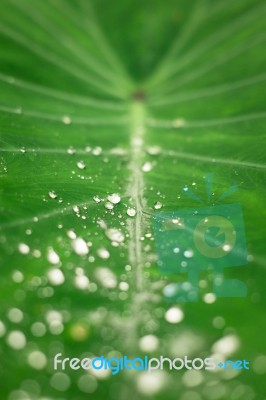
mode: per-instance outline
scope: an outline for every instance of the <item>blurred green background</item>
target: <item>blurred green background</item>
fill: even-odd
[[[103,399],[266,400],[265,297],[265,116],[265,40],[265,2],[258,0],[141,1],[71,0],[1,0],[0,26],[0,261],[1,267],[0,294],[0,400]],[[192,189],[197,195],[205,198],[205,178],[208,173],[214,174],[212,205],[233,183],[240,187],[223,204],[242,204],[249,260],[248,266],[228,268],[224,276],[242,280],[249,287],[246,298],[216,298],[213,294],[213,272],[203,270],[199,277],[200,299],[195,303],[168,302],[163,295],[165,286],[186,281],[187,273],[162,276],[158,269],[151,215],[157,212],[195,208],[199,205],[184,194],[183,188]],[[68,357],[142,357],[145,353],[152,357],[210,357],[250,360],[251,371],[156,371],[152,373],[137,371],[122,371],[113,377],[109,371],[96,373],[67,369],[62,373],[53,370],[53,356],[59,352]]]

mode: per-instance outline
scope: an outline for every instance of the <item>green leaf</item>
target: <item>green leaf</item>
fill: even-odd
[[[9,400],[47,398],[83,399],[91,392],[96,399],[138,399],[142,398],[171,399],[264,399],[266,385],[262,374],[266,372],[264,339],[265,323],[265,195],[265,41],[265,3],[260,0],[142,1],[35,0],[2,0],[0,23],[0,122],[1,126],[0,247],[1,276],[0,333],[2,343],[1,398]],[[152,221],[154,213],[200,207],[207,197],[204,179],[211,173],[214,179],[207,189],[212,205],[241,203],[243,212],[249,258],[246,268],[227,266],[225,278],[238,279],[247,284],[248,294],[246,298],[216,298],[213,294],[213,272],[204,267],[199,276],[200,298],[196,303],[169,303],[164,296],[166,285],[185,282],[188,274],[161,275],[158,268]],[[227,346],[218,358],[247,359],[252,365],[251,371],[227,371],[194,373],[166,369],[154,373],[123,371],[114,377],[107,372],[96,376],[67,368],[63,377],[53,371],[53,357],[57,352],[69,357],[95,356],[118,357],[125,355],[132,358],[148,354],[152,357],[206,357],[212,355],[223,335],[227,337]],[[176,312],[180,317],[174,324],[171,315]]]

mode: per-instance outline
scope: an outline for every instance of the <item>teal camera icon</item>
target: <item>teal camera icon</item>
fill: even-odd
[[[247,252],[243,217],[241,205],[237,204],[227,204],[185,209],[171,212],[161,212],[153,214],[153,223],[159,270],[161,274],[187,274],[188,280],[182,284],[170,284],[166,289],[165,296],[171,301],[198,301],[198,284],[200,270],[212,270],[214,278],[213,285],[213,291],[217,297],[244,297],[247,293],[246,285],[241,281],[236,279],[224,279],[224,269],[230,267],[243,266],[247,264]]]

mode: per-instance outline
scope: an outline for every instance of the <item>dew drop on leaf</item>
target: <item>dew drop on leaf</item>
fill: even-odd
[[[112,210],[114,207],[114,205],[110,202],[109,201],[105,203],[105,208],[109,210]]]
[[[206,293],[203,298],[203,301],[208,304],[213,304],[216,300],[216,295],[213,293]]]
[[[8,312],[7,317],[8,315],[9,320],[14,323],[19,323],[23,320],[24,316],[22,311],[20,309],[16,308],[11,308]]]
[[[129,288],[129,284],[126,282],[120,282],[119,285],[119,289],[123,291],[127,291]]]
[[[0,337],[3,337],[6,333],[6,328],[3,322],[0,320]]]
[[[68,375],[64,373],[60,372],[53,374],[51,380],[50,378],[50,383],[51,387],[58,391],[63,392],[67,391],[71,384],[71,381]]]
[[[81,290],[85,290],[88,289],[89,285],[89,280],[87,276],[83,275],[76,275],[74,281],[75,287]]]
[[[12,278],[13,282],[17,283],[21,283],[24,279],[24,276],[22,272],[18,270],[14,270],[12,274]]]
[[[122,243],[124,240],[124,236],[119,230],[115,228],[111,228],[111,229],[106,230],[106,236],[112,241],[118,243]]]
[[[60,263],[60,259],[58,254],[51,248],[48,249],[47,258],[50,263],[55,265]]]
[[[16,330],[14,330],[9,333],[7,337],[7,344],[12,348],[16,350],[19,350],[25,347],[26,345],[26,338],[23,332]]]
[[[193,256],[193,251],[191,250],[187,250],[184,252],[184,256],[187,258],[192,258]]]
[[[87,244],[82,238],[78,237],[79,238],[74,239],[72,243],[72,247],[76,254],[81,255],[87,255],[89,253],[89,249]]]
[[[158,146],[151,146],[147,148],[147,152],[148,154],[153,156],[157,155],[161,153],[161,148]]]
[[[93,201],[94,199],[95,203],[100,203],[101,201],[100,197],[98,195],[94,195],[96,196],[93,196]]]
[[[151,162],[145,162],[142,167],[142,171],[145,172],[150,172],[152,170],[153,166]]]
[[[165,316],[166,321],[170,323],[174,324],[178,323],[182,321],[184,317],[184,313],[183,312],[180,308],[176,307],[172,307],[166,311]]]
[[[50,270],[49,270],[47,275],[48,279],[51,284],[56,286],[59,285],[63,284],[65,280],[64,275],[60,269],[58,268],[54,268]]]
[[[49,193],[48,193],[50,198],[52,199],[56,199],[57,197],[57,193],[56,195],[55,191],[49,191]]]
[[[116,287],[117,285],[117,279],[115,275],[109,268],[103,267],[97,267],[95,271],[95,275],[96,277],[104,287],[111,289]]]
[[[131,217],[134,217],[136,214],[136,210],[133,208],[128,208],[127,211],[127,215]]]
[[[97,250],[97,253],[100,258],[104,259],[108,259],[110,256],[110,254],[108,250],[104,248],[101,248]]]
[[[121,200],[121,198],[119,194],[115,193],[114,193],[110,195],[109,194],[107,198],[109,201],[110,202],[114,204],[118,204]]]
[[[156,209],[157,210],[162,208],[162,203],[158,201],[154,204],[154,209]]]
[[[77,163],[77,167],[82,170],[86,168],[86,166],[84,162],[85,161],[78,161]]]
[[[44,324],[41,322],[36,322],[32,324],[31,329],[32,334],[36,337],[40,337],[44,336],[47,330],[45,324]]]
[[[80,212],[80,210],[78,206],[76,205],[72,207],[72,210],[75,212],[73,213],[79,214]]]
[[[18,249],[20,253],[25,255],[28,254],[29,254],[30,250],[29,246],[28,245],[24,243],[20,243],[18,247]]]
[[[67,149],[67,153],[71,155],[75,154],[76,150],[72,147],[70,147]]]
[[[66,125],[70,125],[71,123],[72,122],[70,117],[65,115],[65,116],[62,117],[62,122]]]
[[[67,235],[70,239],[74,240],[72,239],[76,239],[76,237],[77,237],[75,232],[73,230],[69,230],[68,232],[67,230]]]
[[[37,370],[40,370],[45,368],[47,364],[47,359],[46,355],[42,352],[37,350],[34,350],[28,354],[28,364],[33,368]]]
[[[98,146],[94,148],[93,147],[92,151],[91,151],[94,156],[97,156],[101,154],[102,152],[102,148]]]
[[[150,334],[140,338],[139,342],[139,346],[142,351],[145,352],[152,352],[157,350],[159,346],[159,339],[154,335]]]
[[[240,346],[240,341],[238,336],[234,334],[229,334],[225,336],[224,336],[220,339],[214,343],[211,350],[216,353],[223,355],[229,356],[230,355],[238,350]]]

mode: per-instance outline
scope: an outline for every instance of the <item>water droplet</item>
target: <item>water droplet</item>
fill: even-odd
[[[212,352],[228,356],[235,352],[239,349],[240,345],[240,343],[239,338],[235,335],[231,334],[223,337],[216,342],[214,344],[212,348]]]
[[[88,374],[84,374],[86,375],[83,375],[79,378],[77,383],[78,387],[82,392],[90,394],[96,391],[98,385],[97,381],[95,377]]]
[[[115,204],[118,204],[121,200],[121,198],[119,194],[115,193],[114,193],[110,195],[109,194],[107,198],[111,203]]]
[[[127,215],[131,217],[134,217],[136,214],[136,210],[133,208],[128,208],[127,211]]]
[[[47,364],[47,359],[46,355],[43,352],[36,350],[28,354],[28,364],[33,368],[37,370],[40,370],[45,368]]]
[[[129,288],[129,284],[126,282],[120,282],[119,285],[119,289],[123,291],[127,291]]]
[[[205,294],[203,299],[205,303],[209,304],[213,304],[216,300],[216,295],[213,293],[208,293],[206,294]]]
[[[44,336],[47,330],[45,324],[44,324],[41,322],[36,322],[32,324],[31,329],[32,334],[36,337],[40,337]]]
[[[79,238],[74,239],[72,243],[73,250],[74,250],[77,255],[87,255],[89,253],[89,249],[87,244],[82,238],[78,237]]]
[[[213,326],[217,329],[223,329],[225,326],[225,320],[224,318],[220,316],[215,316],[217,317],[214,317],[212,322]]]
[[[153,166],[151,162],[145,162],[142,167],[142,171],[145,172],[150,172],[152,170]]]
[[[262,375],[266,373],[266,356],[264,355],[259,355],[253,362],[253,369],[257,375]],[[244,393],[243,394],[244,396]]]
[[[41,257],[41,253],[40,250],[36,249],[34,249],[32,253],[35,258],[37,258]]]
[[[75,204],[72,208],[72,211],[73,209],[74,213],[79,214],[80,212],[80,210],[78,206],[76,205]]]
[[[50,198],[52,199],[56,199],[57,197],[57,193],[56,195],[55,191],[49,191],[49,193],[48,193]]]
[[[157,155],[161,153],[161,148],[158,146],[151,146],[147,148],[147,152],[148,154],[153,156]]]
[[[51,284],[56,286],[59,285],[63,284],[65,280],[64,275],[60,269],[58,268],[54,268],[50,270],[49,270],[47,274],[48,279]]]
[[[142,395],[151,397],[159,393],[167,383],[168,381],[164,372],[165,371],[152,371],[152,373],[150,372],[141,372],[137,377],[137,386],[138,390]]]
[[[119,230],[115,228],[111,228],[111,229],[106,230],[106,235],[110,240],[114,242],[121,243],[124,241],[124,236]]]
[[[192,258],[194,254],[192,250],[187,250],[184,252],[184,256],[187,258]]]
[[[7,344],[11,347],[16,350],[19,350],[25,347],[26,345],[26,338],[23,332],[16,330],[10,332],[7,337]]]
[[[18,249],[20,253],[25,255],[28,254],[29,254],[30,250],[29,246],[28,245],[24,243],[20,243],[18,247]]]
[[[3,337],[4,336],[6,332],[6,328],[3,322],[0,320],[0,337]]]
[[[149,335],[144,336],[140,339],[139,344],[140,349],[144,352],[152,352],[157,350],[159,346],[159,341],[157,337],[153,335],[149,334]]]
[[[98,195],[94,195],[96,196],[93,196],[93,200],[97,203],[100,203],[101,201],[100,197]]]
[[[142,139],[139,137],[135,137],[132,141],[132,143],[133,147],[137,147],[140,148],[143,144],[143,139]]]
[[[21,153],[26,153],[26,151],[25,147],[21,147],[20,150]]]
[[[62,122],[66,125],[70,125],[71,123],[72,122],[70,117],[66,115],[62,117]]]
[[[225,244],[223,245],[223,249],[225,252],[229,252],[230,251],[232,247],[231,248],[230,244]]]
[[[203,381],[204,380],[203,375],[201,371],[193,370],[189,371],[187,371],[183,374],[182,379],[183,384],[187,387],[195,387],[201,384]],[[211,398],[213,398],[212,396]],[[198,398],[199,400],[199,397]]]
[[[92,154],[95,156],[97,156],[101,154],[102,152],[102,148],[98,146],[92,149]]]
[[[126,150],[122,148],[117,147],[115,148],[114,148],[110,150],[110,154],[119,156],[123,156],[127,154],[127,151]]]
[[[96,278],[100,281],[103,286],[110,289],[115,288],[117,285],[117,279],[114,273],[109,269],[105,267],[98,267],[97,269],[96,267],[95,274]]]
[[[76,237],[77,237],[75,232],[73,230],[69,230],[68,232],[67,230],[67,235],[70,239],[74,240],[72,239],[76,239]]]
[[[76,150],[71,146],[67,149],[67,153],[71,155],[75,154]]]
[[[69,330],[69,333],[72,339],[77,342],[83,342],[88,339],[88,338],[90,334],[90,329],[87,323],[83,320],[79,320],[72,325],[71,326]]]
[[[74,282],[76,287],[81,290],[85,290],[88,289],[89,285],[89,280],[87,276],[85,275],[77,275],[76,277],[75,275]]]
[[[84,162],[85,161],[78,161],[77,163],[77,167],[82,170],[86,168],[86,166]]]
[[[16,323],[20,323],[23,319],[23,312],[19,309],[17,308],[13,308],[8,311],[8,317],[11,322]]]
[[[162,203],[158,201],[154,204],[154,209],[156,209],[157,210],[162,208]]]
[[[47,258],[50,263],[55,265],[60,263],[60,259],[57,253],[51,248],[49,248],[48,251]]]
[[[109,201],[105,203],[105,208],[109,210],[112,210],[114,207],[114,205],[110,202]]]
[[[97,224],[98,224],[100,228],[105,229],[103,230],[107,229],[107,226],[104,220],[100,219],[98,219]]]
[[[55,389],[62,392],[67,391],[70,386],[71,382],[69,377],[67,374],[60,372],[56,373],[55,373],[50,380],[50,385]]]
[[[166,321],[170,323],[175,324],[181,322],[184,318],[184,314],[182,310],[180,308],[176,307],[172,307],[166,311],[165,316]]]
[[[108,259],[110,256],[110,254],[108,250],[104,248],[101,248],[97,250],[97,253],[100,258],[104,259]]]

